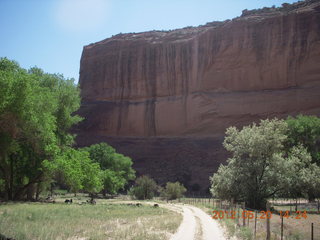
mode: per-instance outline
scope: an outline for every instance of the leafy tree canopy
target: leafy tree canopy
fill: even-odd
[[[300,144],[306,148],[312,157],[312,161],[316,163],[320,166],[320,118],[313,116],[298,115],[296,118],[289,116],[286,121],[288,128],[286,135],[288,136],[287,144],[287,148],[292,148],[290,147],[296,146]]]
[[[45,161],[44,163],[45,169],[54,175],[59,174],[63,178],[63,182],[69,187],[71,191],[75,193],[81,190],[86,191],[90,193],[96,193],[101,191],[103,187],[103,174],[98,163],[94,163],[89,157],[89,153],[88,152],[76,150],[72,148],[64,149],[64,152],[57,157],[55,161]]]
[[[267,198],[289,191],[293,192],[299,186],[301,190],[305,186],[310,184],[312,180],[312,176],[308,173],[313,172],[313,175],[320,173],[318,168],[311,164],[311,157],[303,146],[298,146],[290,150],[287,157],[284,150],[284,144],[287,139],[288,124],[282,120],[272,119],[274,120],[261,120],[259,125],[253,124],[250,126],[245,126],[241,131],[234,127],[227,128],[224,146],[233,156],[227,160],[227,165],[221,165],[215,175],[211,178],[212,184],[211,190],[212,194],[223,199],[246,201],[249,206],[255,208],[264,208]]]
[[[103,191],[105,195],[107,192],[113,194],[117,193],[118,191],[124,188],[127,183],[135,178],[135,172],[132,168],[132,161],[130,158],[116,152],[114,148],[105,143],[101,143],[99,144],[95,144],[88,147],[83,148],[83,150],[89,152],[90,158],[95,162],[99,164],[102,172],[104,183]]]
[[[6,58],[0,58],[0,177],[4,182],[5,195],[6,199],[18,199],[23,197],[27,192],[37,184],[43,181],[45,177],[42,164],[44,160],[53,161],[60,154],[64,147],[70,146],[73,142],[74,137],[68,131],[72,125],[80,121],[81,117],[71,114],[78,109],[80,105],[79,89],[74,84],[72,79],[64,79],[62,75],[44,73],[41,69],[34,67],[28,71],[20,67],[17,63]]]

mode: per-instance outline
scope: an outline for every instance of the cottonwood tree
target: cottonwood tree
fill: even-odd
[[[245,201],[249,207],[256,208],[264,208],[267,199],[277,194],[282,192],[290,186],[295,187],[294,184],[298,184],[300,180],[309,185],[309,180],[302,180],[309,175],[304,173],[298,174],[302,171],[309,172],[312,167],[309,163],[306,151],[301,147],[296,149],[287,157],[284,150],[284,143],[287,139],[286,133],[288,129],[288,125],[285,121],[276,119],[270,120],[261,120],[260,125],[254,124],[245,127],[241,130],[231,127],[227,129],[225,139],[223,145],[233,156],[227,160],[227,165],[221,165],[218,170],[211,179],[212,185],[211,190],[212,194],[223,199],[230,199]]]
[[[320,167],[320,118],[313,116],[298,115],[296,118],[289,116],[286,121],[288,128],[286,135],[288,136],[287,143],[286,141],[286,146],[289,148],[293,146],[301,145],[305,147],[311,155],[312,159],[312,162],[317,163]]]
[[[298,115],[296,118],[290,116],[285,120],[288,125],[288,129],[286,135],[288,136],[287,140],[285,144],[287,151],[294,146],[301,145],[306,148],[308,152],[311,156],[311,162],[316,164],[320,167],[320,118],[313,116]],[[304,194],[311,200],[315,199],[315,197],[319,196],[319,190],[313,187],[313,183],[309,185],[305,186],[303,194]],[[314,183],[318,178],[319,177],[314,177]]]
[[[98,163],[94,163],[90,158],[88,152],[84,151],[77,150],[72,148],[68,148],[61,154],[57,157],[55,161],[45,161],[43,164],[45,168],[54,176],[55,174],[59,174],[63,181],[69,188],[70,191],[76,193],[81,190],[91,193],[97,193],[101,191],[103,187],[103,173]]]
[[[320,168],[317,164],[312,162],[312,158],[310,154],[307,149],[300,145],[293,147],[290,151],[288,155],[287,162],[287,166],[288,170],[286,175],[282,176],[288,184],[286,188],[280,193],[280,196],[297,198],[309,195],[311,190],[314,193],[319,193],[320,183],[320,178],[319,180],[320,172]]]
[[[88,147],[83,148],[82,150],[88,152],[90,157],[93,161],[99,165],[102,171],[103,185],[103,194],[106,195],[106,193],[114,194],[125,187],[129,180],[135,180],[135,172],[132,168],[132,161],[130,158],[116,152],[114,148],[105,143],[101,143],[99,144],[95,144]]]
[[[46,179],[45,172],[42,164],[45,160],[54,161],[58,155],[62,154],[64,148],[71,145],[74,137],[68,133],[70,127],[81,120],[79,116],[71,114],[79,108],[80,102],[79,89],[73,83],[72,79],[68,80],[64,79],[62,75],[43,73],[42,69],[33,68],[28,71],[22,68],[15,62],[2,57],[0,60],[0,174],[4,187],[5,199],[13,200],[22,198],[27,194],[29,198],[32,198],[38,185]]]

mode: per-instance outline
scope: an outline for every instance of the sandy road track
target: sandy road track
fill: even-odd
[[[190,205],[180,204],[167,204],[159,203],[159,206],[179,213],[183,215],[183,219],[177,231],[169,240],[226,240],[224,233],[222,229],[219,225],[217,221],[213,219],[201,209]],[[157,204],[154,202],[143,202],[150,205]],[[131,201],[131,203],[138,203],[138,201]],[[129,203],[124,201],[119,203]]]
[[[176,233],[172,236],[170,240],[225,240],[225,237],[223,235],[223,230],[219,226],[217,221],[212,219],[211,217],[199,208],[187,205],[173,204],[175,205],[166,204],[161,206],[175,211],[182,212],[183,216],[183,220],[181,224]],[[201,229],[200,231],[201,235],[196,234],[196,228]],[[196,218],[200,220],[201,221],[196,221]]]

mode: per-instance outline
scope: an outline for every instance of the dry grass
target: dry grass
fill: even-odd
[[[311,239],[311,223],[315,224],[314,225],[314,240],[320,240],[320,214],[307,214],[307,218],[296,219],[297,215],[293,214],[288,218],[284,218],[284,230],[283,235],[285,240],[306,240]],[[236,235],[238,239],[254,239],[254,230],[255,220],[253,219],[249,220],[249,229],[248,228],[248,220],[246,220],[246,228],[240,227],[236,227],[238,223],[241,225],[243,224],[243,220],[241,216],[239,220],[225,219],[219,220],[223,226],[227,229],[229,238]],[[270,220],[271,239],[276,240],[280,239],[281,233],[281,219],[279,215],[273,214]],[[211,202],[206,201],[203,199],[199,199],[193,203],[190,199],[183,199],[184,202],[187,202],[200,208],[201,208],[211,215],[215,205]],[[259,213],[257,216],[257,232],[256,239],[262,240],[266,239],[266,220],[260,218],[261,214]],[[284,206],[277,209],[279,210],[290,210],[290,206]],[[240,217],[242,214],[242,210],[240,210]],[[251,233],[247,232],[250,230]]]
[[[311,239],[311,223],[314,223],[314,227],[317,231],[314,231],[314,240],[320,240],[320,234],[319,230],[320,224],[320,216],[313,214],[308,214],[306,219],[302,218],[300,219],[296,219],[296,215],[292,215],[288,218],[284,218],[284,222],[283,235],[286,239],[302,240],[307,239]],[[280,239],[281,231],[281,219],[279,215],[273,214],[270,220],[270,225],[271,235],[272,239]],[[260,219],[260,213],[257,220],[257,239],[265,239],[266,233],[266,220]],[[252,219],[249,224],[250,228],[254,231],[254,219]]]
[[[51,240],[86,240],[115,239],[128,240],[126,239],[143,240],[149,239],[156,240],[160,240],[169,239],[179,226],[182,218],[179,214],[162,208],[157,208],[144,204],[140,207],[132,206],[125,204],[109,204],[106,200],[95,205],[62,204],[62,203],[51,204],[31,203],[20,203],[0,205],[0,233],[18,240],[25,240],[29,239],[38,240],[42,239]]]

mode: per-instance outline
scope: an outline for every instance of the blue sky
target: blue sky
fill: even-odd
[[[18,61],[22,67],[27,68],[37,66],[50,73],[62,73],[66,78],[74,77],[78,82],[80,59],[83,46],[102,40],[118,33],[137,32],[152,30],[166,30],[179,28],[187,26],[198,26],[212,21],[230,19],[240,15],[243,9],[251,9],[274,5],[279,6],[284,2],[292,3],[296,1],[286,0],[228,0],[163,0],[159,1],[147,0],[0,0],[0,57],[6,57]]]

